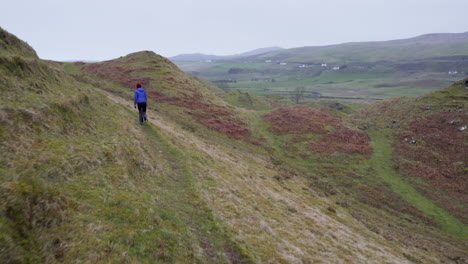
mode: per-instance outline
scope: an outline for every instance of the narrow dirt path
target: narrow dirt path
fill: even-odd
[[[175,129],[176,125],[167,120],[163,119],[157,112],[149,109],[147,111],[149,122],[159,128],[164,135],[169,136],[169,138],[175,138],[186,146],[195,146],[196,148],[201,150],[212,158],[217,160],[221,160],[230,162],[234,163],[238,162],[232,156],[228,155],[223,151],[219,149],[216,145],[210,144],[197,138],[181,129]],[[134,103],[123,98],[106,91],[101,90],[110,100],[114,102],[128,107],[134,110],[132,103]]]

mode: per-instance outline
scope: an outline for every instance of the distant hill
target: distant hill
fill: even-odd
[[[362,62],[401,61],[407,61],[431,58],[461,56],[468,56],[468,32],[463,33],[455,33],[429,34],[407,39],[394,40],[388,41],[362,42],[356,42],[325,46],[317,46],[305,47],[281,50],[255,56],[257,60],[262,61],[268,59],[287,62],[310,63],[333,63],[338,64]]]
[[[169,57],[170,60],[175,62],[180,61],[201,61],[214,60],[218,60],[223,58],[223,56],[211,55],[203,54],[199,53],[195,53],[193,54],[183,54],[171,57]]]
[[[283,49],[279,47],[266,47],[268,48],[263,48],[257,49],[243,53],[234,55],[221,56],[215,55],[210,55],[198,53],[192,54],[183,54],[171,57],[169,57],[170,60],[174,62],[187,61],[199,61],[216,60],[220,60],[238,58],[258,55],[266,53],[281,50]]]
[[[257,49],[247,52],[236,55],[233,55],[233,57],[242,57],[259,55],[271,52],[283,50],[285,49],[278,47],[268,47],[266,48],[261,48]]]

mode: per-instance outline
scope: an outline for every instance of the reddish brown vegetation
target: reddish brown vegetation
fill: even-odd
[[[441,112],[411,123],[407,131],[400,133],[398,140],[394,144],[394,154],[397,160],[400,164],[400,171],[404,174],[426,179],[430,185],[430,189],[426,190],[422,190],[425,194],[438,201],[442,201],[445,206],[451,213],[460,217],[466,221],[468,218],[468,210],[464,210],[454,205],[453,198],[464,203],[468,203],[468,183],[464,169],[468,160],[468,152],[465,144],[466,132],[458,129],[463,125],[466,125],[466,114],[462,113],[446,112]],[[410,140],[404,140],[412,138],[416,139],[416,144],[410,144]],[[451,120],[459,122],[458,124],[450,125]]]
[[[136,83],[140,83],[144,86],[148,86],[149,83],[155,79],[148,77],[137,77],[132,74],[138,72],[143,72],[150,69],[148,68],[140,68],[134,69],[130,68],[128,64],[123,62],[117,61],[108,61],[101,63],[95,63],[84,66],[80,69],[89,72],[102,78],[119,83],[126,87],[134,88]]]
[[[198,92],[194,90],[187,90],[193,93],[190,95],[186,93],[180,93],[181,97],[167,96],[160,92],[156,91],[149,91],[149,97],[157,101],[163,102],[167,102],[174,105],[191,109],[187,113],[193,116],[195,120],[209,128],[210,128],[236,139],[243,139],[252,144],[259,145],[260,143],[252,139],[248,138],[251,134],[245,123],[234,117],[234,114],[223,107],[213,104],[204,100],[202,95]]]
[[[243,139],[248,142],[254,144],[261,144],[253,139],[248,138],[251,134],[245,123],[234,117],[234,114],[223,107],[212,103],[204,99],[201,93],[193,89],[184,88],[185,92],[178,93],[178,96],[167,96],[161,92],[147,89],[148,96],[154,100],[171,104],[190,109],[187,113],[191,115],[200,123],[210,128],[236,139]],[[84,66],[81,69],[108,80],[116,82],[133,89],[136,83],[141,83],[145,88],[154,79],[150,77],[137,77],[136,73],[150,71],[153,69],[146,67],[133,68],[138,59],[134,58],[125,62],[119,61],[109,61],[102,63],[97,63]],[[178,80],[173,77],[162,77],[162,82],[174,85],[189,85],[189,80]]]
[[[235,123],[235,120],[231,117],[227,117],[220,119],[218,115],[216,118],[208,118],[204,117],[205,113],[203,113],[196,118],[199,122],[210,128],[222,133],[223,133],[236,139],[241,139],[245,137],[250,134],[248,129],[239,125]]]
[[[276,110],[264,116],[264,119],[272,125],[271,130],[278,135],[291,134],[302,134],[311,132],[312,133],[322,134],[326,133],[326,125],[338,126],[340,118],[328,112],[318,109],[296,107],[294,108],[284,108]]]
[[[311,144],[308,149],[319,152],[337,152],[356,153],[368,155],[372,153],[372,149],[369,143],[370,140],[367,134],[349,129],[343,127],[341,118],[326,111],[319,109],[315,109],[296,107],[294,108],[284,108],[276,110],[264,116],[264,119],[271,124],[271,130],[278,135],[295,134],[297,136],[290,140],[291,145],[284,147],[292,149],[293,144],[303,143],[309,139],[302,134],[311,133],[323,135],[319,141]],[[328,132],[329,127],[335,129],[333,132]]]
[[[335,152],[337,151],[349,153],[357,153],[361,154],[368,155],[372,153],[372,148],[370,145],[370,139],[368,135],[364,133],[346,128],[342,128],[334,131],[322,137],[321,141],[310,145],[311,149],[318,152]]]

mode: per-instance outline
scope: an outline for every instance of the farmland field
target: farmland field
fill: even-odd
[[[303,100],[323,98],[379,100],[399,96],[415,97],[446,87],[459,79],[461,74],[451,75],[447,72],[407,71],[395,69],[393,65],[378,64],[362,66],[357,64],[342,67],[338,70],[333,70],[331,66],[311,65],[292,63],[283,64],[262,62],[210,62],[178,62],[178,66],[189,74],[202,77],[216,84],[225,90],[241,90],[256,95],[277,95],[289,97],[297,87],[303,87],[305,91]]]

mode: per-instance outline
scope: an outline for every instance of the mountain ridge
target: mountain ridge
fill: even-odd
[[[169,57],[170,60],[175,62],[186,61],[203,61],[222,60],[235,59],[262,54],[278,50],[279,50],[283,49],[279,47],[267,47],[265,48],[261,48],[234,55],[226,55],[222,56],[218,55],[209,55],[200,53],[188,54],[182,54],[171,57]]]
[[[463,33],[440,33],[423,35],[411,38],[385,41],[353,42],[323,46],[302,47],[272,52],[252,57],[251,59],[262,60],[268,59],[275,60],[281,60],[287,62],[316,63],[341,63],[364,62],[391,61],[418,59],[447,56],[468,55],[468,32]],[[441,43],[445,46],[440,47]],[[367,53],[373,56],[367,56]]]

